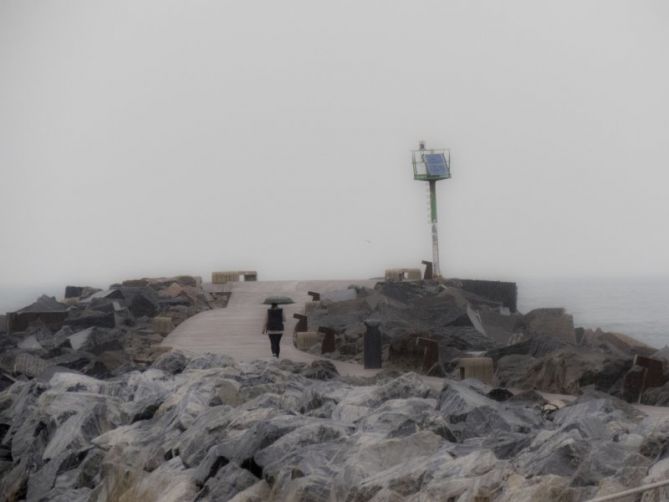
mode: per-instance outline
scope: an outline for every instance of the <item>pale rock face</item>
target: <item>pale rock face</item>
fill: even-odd
[[[669,477],[669,458],[664,458],[655,464],[648,470],[648,474],[641,482],[641,484],[648,484],[665,480]],[[657,500],[669,500],[669,487],[666,486],[645,494],[642,498],[642,502],[653,502]]]
[[[270,496],[270,486],[263,480],[255,482],[257,483],[233,496],[229,502],[264,502],[271,499]]]
[[[408,466],[420,463],[436,453],[445,440],[430,431],[425,431],[403,438],[383,439],[382,435],[377,434],[363,433],[356,437],[356,441],[346,454],[346,459],[341,470],[334,480],[334,492],[337,500],[346,500],[350,497],[362,497],[364,493],[383,488],[395,478],[398,470],[404,471]],[[393,475],[385,472],[393,470]]]
[[[526,479],[518,475],[512,475],[508,480],[502,495],[498,498],[499,502],[534,502],[541,501],[574,502],[580,498],[577,495],[578,491],[569,486],[569,479],[554,475],[542,476]]]
[[[186,500],[193,500],[197,494],[197,490],[189,474],[184,468],[181,460],[177,457],[167,462],[135,484],[119,498],[119,502],[134,502],[138,501],[149,502],[178,502]]]

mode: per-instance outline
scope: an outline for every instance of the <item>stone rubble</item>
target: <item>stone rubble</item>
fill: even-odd
[[[43,295],[33,304],[19,311],[20,322],[13,323],[23,330],[12,329],[8,334],[6,325],[0,332],[0,390],[8,386],[16,379],[37,378],[43,373],[66,369],[99,378],[108,378],[135,369],[145,368],[164,352],[161,342],[169,332],[164,326],[175,327],[189,317],[202,311],[226,305],[207,293],[196,278],[186,276],[172,278],[131,280],[112,286],[106,291],[85,287],[67,286],[65,304]],[[51,317],[55,312],[62,316],[57,319]]]
[[[206,293],[196,278],[135,279],[103,290],[68,286],[65,304],[45,296],[23,311],[21,332],[0,325],[0,501],[126,502],[181,501],[451,501],[580,501],[662,479],[669,475],[669,419],[651,419],[620,398],[652,404],[669,404],[669,349],[656,351],[624,335],[574,328],[572,317],[561,309],[539,309],[524,315],[515,311],[515,286],[472,281],[380,283],[373,289],[360,288],[326,295],[305,310],[308,331],[334,333],[334,350],[328,357],[361,361],[366,319],[377,319],[383,336],[385,370],[370,378],[340,376],[332,362],[322,358],[310,364],[281,360],[239,363],[226,354],[189,355],[157,347],[168,329],[200,311],[226,305]],[[495,365],[493,385],[454,378],[458,360],[475,355],[489,357]],[[536,390],[579,395],[563,408],[548,403]],[[437,341],[439,365],[425,368],[425,338]],[[649,365],[654,368],[654,388],[640,388]],[[445,377],[439,385],[417,373],[421,372]],[[48,311],[48,324],[34,317]],[[495,298],[480,296],[490,290]]]
[[[629,401],[651,404],[669,403],[669,393],[664,386],[669,384],[669,356],[625,335],[575,327],[572,316],[560,308],[540,308],[524,314],[511,310],[509,306],[515,307],[515,284],[486,281],[450,281],[379,282],[374,289],[349,288],[346,294],[331,294],[330,298],[343,300],[322,299],[309,305],[304,326],[309,333],[320,331],[334,333],[334,351],[321,355],[333,359],[362,363],[366,320],[377,320],[383,339],[383,367],[425,373],[429,375],[457,377],[462,358],[485,356],[492,358],[494,366],[494,384],[501,387],[569,394],[579,394],[589,386]],[[312,353],[321,354],[321,343],[315,343],[306,349]],[[498,294],[496,299],[480,297],[481,290]],[[477,294],[464,288],[465,284],[472,285]],[[303,344],[304,337],[298,337]]]
[[[57,372],[47,380],[18,381],[0,393],[0,492],[7,501],[73,500],[78,501],[164,501],[279,500],[302,501],[338,500],[355,502],[389,500],[424,501],[457,500],[525,501],[548,500],[578,501],[618,488],[630,488],[665,474],[667,461],[669,418],[654,423],[630,405],[593,389],[560,410],[546,414],[539,397],[530,393],[513,397],[474,380],[446,380],[440,390],[426,384],[416,373],[405,373],[393,378],[383,373],[362,385],[291,361],[258,361],[238,364],[229,357],[208,355],[191,358],[176,351],[162,356],[150,367],[103,380],[73,372]]]

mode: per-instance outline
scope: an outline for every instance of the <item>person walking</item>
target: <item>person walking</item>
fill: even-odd
[[[276,358],[279,358],[280,350],[280,341],[282,337],[284,329],[285,317],[283,311],[283,309],[279,308],[277,303],[272,303],[270,308],[267,311],[267,316],[263,333],[267,333],[270,339],[272,355]]]

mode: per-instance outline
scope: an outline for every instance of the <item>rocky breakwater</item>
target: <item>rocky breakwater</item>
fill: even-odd
[[[15,381],[36,378],[47,380],[56,371],[70,370],[98,378],[107,378],[150,365],[166,349],[158,345],[171,329],[187,318],[201,311],[224,305],[204,291],[199,280],[188,275],[171,278],[129,280],[103,291],[86,287],[67,286],[63,300],[43,296],[28,307],[7,315],[4,325],[0,327],[0,390]]]
[[[48,379],[17,382],[0,393],[0,494],[6,500],[81,502],[96,501],[331,501],[497,501],[530,502],[556,500],[571,502],[662,478],[669,474],[665,448],[669,421],[652,422],[626,403],[601,393],[588,393],[558,411],[546,412],[541,397],[531,392],[515,396],[473,381],[447,381],[438,388],[427,385],[419,375],[382,373],[372,379],[352,381],[338,376],[331,363],[319,360],[310,365],[282,361],[238,363],[226,356],[208,355],[191,358],[172,351],[159,357],[151,367],[103,380],[76,373],[57,372]]]
[[[588,386],[632,402],[642,401],[648,404],[669,403],[669,356],[625,335],[575,327],[572,316],[560,308],[542,308],[524,314],[515,310],[515,284],[452,280],[448,281],[379,282],[374,289],[354,288],[308,306],[302,329],[314,332],[319,330],[333,335],[334,341],[323,357],[362,362],[366,319],[376,319],[383,336],[384,367],[415,371],[437,376],[458,376],[459,365],[465,357],[482,356],[493,359],[494,385],[527,390],[534,389],[555,393],[578,394]],[[307,350],[321,354],[324,346],[318,343]]]

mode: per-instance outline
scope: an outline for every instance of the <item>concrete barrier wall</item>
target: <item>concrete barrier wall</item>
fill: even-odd
[[[385,281],[407,281],[422,280],[421,270],[417,268],[400,268],[396,269],[385,269]]]
[[[517,285],[513,282],[492,281],[484,280],[474,280],[458,279],[457,281],[461,283],[463,289],[492,300],[500,302],[512,312],[517,312]]]
[[[232,272],[226,271],[228,272],[212,272],[212,283],[217,284],[223,284],[229,282],[238,282],[240,278],[240,274],[237,272]]]
[[[212,272],[212,283],[217,284],[223,284],[227,282],[239,282],[243,280],[246,281],[257,281],[257,271],[238,271],[224,271]]]
[[[461,358],[457,366],[460,373],[460,379],[474,378],[477,379],[486,384],[492,384],[493,378],[493,359],[486,357]]]

